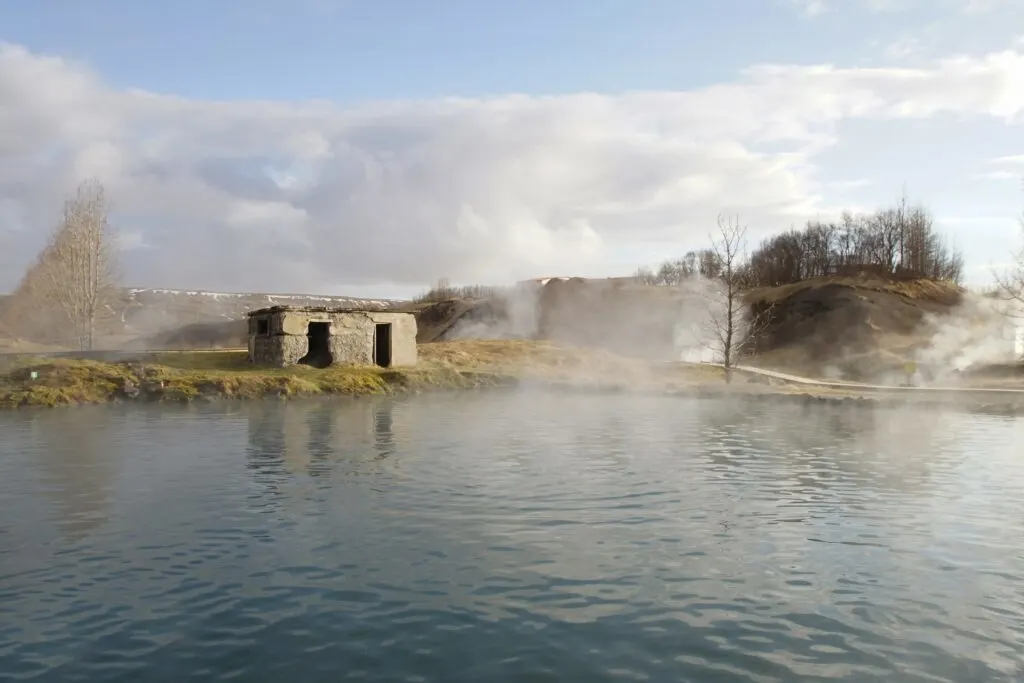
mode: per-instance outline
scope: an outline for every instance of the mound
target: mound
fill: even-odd
[[[416,308],[420,342],[475,338],[488,339],[532,338],[612,351],[621,355],[654,359],[673,359],[675,329],[688,294],[680,289],[640,285],[622,280],[597,280],[552,278],[541,284],[529,283],[505,292],[502,297],[489,300],[450,300]]]
[[[537,300],[538,317],[537,332],[538,338],[583,346],[598,347],[621,355],[668,360],[675,358],[676,330],[687,304],[687,293],[681,289],[645,285],[619,280],[589,280],[573,278],[566,280],[551,280],[539,290]]]
[[[505,299],[482,300],[452,299],[423,305],[412,305],[401,309],[415,313],[417,324],[417,343],[426,343],[448,340],[459,336],[496,337],[495,331],[501,330],[509,318]]]
[[[954,310],[963,300],[964,291],[952,284],[925,280],[887,281],[876,277],[869,279],[817,279],[777,288],[757,290],[749,295],[748,300],[754,311],[765,311],[767,323],[758,340],[756,351],[759,362],[817,374],[826,364],[848,379],[867,379],[881,372],[892,371],[929,344],[937,329],[937,321]]]
[[[934,353],[936,332],[954,309],[965,320],[964,290],[950,284],[925,280],[887,279],[876,276],[814,279],[791,285],[755,290],[745,299],[754,311],[767,311],[767,325],[749,362],[808,375],[829,375],[858,380],[878,379],[879,373],[901,371],[908,359],[937,365],[946,362],[948,353]],[[543,284],[510,292],[506,301],[447,301],[417,309],[421,342],[461,338],[495,338],[514,326],[507,318],[519,306],[533,309],[532,337],[655,360],[679,358],[679,334],[686,334],[687,326],[700,327],[707,308],[701,282],[695,281],[691,288],[648,286],[622,280],[589,280],[574,278],[549,280]],[[964,345],[960,340],[945,340],[950,348]]]
[[[222,322],[198,323],[192,324],[136,340],[132,345],[143,349],[175,349],[182,350],[236,348],[246,347],[248,343],[248,325],[246,320],[233,320]]]

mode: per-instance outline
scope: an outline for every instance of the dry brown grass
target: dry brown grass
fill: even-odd
[[[749,300],[761,300],[769,302],[778,302],[800,291],[832,285],[838,285],[858,289],[896,294],[906,297],[912,300],[954,305],[959,302],[965,290],[954,283],[927,279],[901,280],[880,278],[876,276],[866,277],[836,277],[816,278],[777,287],[763,287],[752,290],[746,295]]]
[[[20,339],[0,337],[0,353],[12,353],[21,354],[42,353],[66,351],[69,350],[64,347],[33,342]]]
[[[200,399],[310,396],[328,394],[359,395],[383,394],[425,390],[446,390],[480,388],[507,384],[513,379],[493,373],[480,373],[454,368],[427,365],[406,369],[337,366],[322,370],[301,366],[285,368],[261,368],[248,363],[245,351],[227,352],[191,352],[152,354],[138,361],[110,363],[88,360],[23,357],[16,362],[11,361],[0,379],[0,408],[101,403],[128,397],[137,389],[139,399],[153,401],[188,401]]]
[[[321,370],[305,367],[269,368],[250,365],[245,350],[151,353],[129,362],[107,362],[25,356],[9,357],[0,377],[0,407],[45,406],[106,402],[125,397],[137,388],[141,399],[156,401],[188,401],[196,399],[282,397],[333,394],[363,395],[428,390],[448,390],[505,386],[524,380],[621,388],[662,388],[688,386],[721,380],[721,371],[716,368],[670,364],[654,365],[600,351],[577,349],[545,342],[490,340],[445,342],[421,345],[421,361],[416,367],[388,369],[373,367],[334,366]]]
[[[686,385],[721,381],[723,376],[720,368],[679,363],[654,363],[620,356],[603,350],[582,348],[545,341],[519,340],[459,340],[420,345],[421,357],[425,365],[444,368],[460,368],[505,374],[524,379],[563,381],[574,381],[583,383],[634,387],[643,386]]]

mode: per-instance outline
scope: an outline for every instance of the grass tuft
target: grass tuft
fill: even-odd
[[[250,365],[245,351],[204,351],[144,354],[131,361],[107,362],[22,356],[7,360],[0,372],[0,408],[73,405],[125,400],[180,402],[224,398],[231,399],[280,398],[323,395],[373,395],[440,390],[459,390],[513,385],[523,380],[628,388],[639,386],[674,386],[721,379],[721,371],[715,368],[649,363],[604,352],[556,345],[552,343],[517,340],[467,340],[420,345],[420,362],[414,367],[388,369],[358,366],[334,366],[320,370],[298,365],[283,369]]]

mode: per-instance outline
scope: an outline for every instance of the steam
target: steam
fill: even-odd
[[[682,296],[675,336],[675,356],[677,360],[692,363],[722,363],[724,359],[724,343],[718,334],[729,318],[727,294],[721,281],[696,274],[678,286]],[[733,313],[734,339],[734,353],[738,342],[747,334],[749,322],[742,309],[743,305],[738,295],[734,303],[741,309]]]
[[[1019,311],[1003,302],[968,292],[961,303],[947,314],[930,314],[921,326],[934,330],[924,347],[918,350],[911,358],[920,365],[938,369],[937,378],[946,379],[973,366],[1005,364],[1020,360],[1024,353],[1024,319],[1019,317]]]
[[[440,337],[446,340],[546,339],[615,352],[627,356],[652,360],[696,362],[721,362],[722,354],[714,333],[714,321],[725,319],[726,302],[716,281],[698,276],[678,287],[640,285],[623,280],[572,280],[564,278],[522,283],[503,289],[493,300],[472,302],[454,325]],[[737,322],[737,337],[743,334],[743,322]]]
[[[540,287],[532,283],[522,283],[501,290],[490,304],[496,307],[498,315],[488,316],[484,319],[477,319],[471,316],[462,316],[449,331],[444,334],[444,338],[450,340],[479,339],[534,339],[539,332],[540,312],[539,298]]]
[[[681,361],[691,363],[721,363],[721,341],[716,334],[716,324],[725,321],[727,301],[717,281],[697,276],[675,286],[642,285],[625,278],[613,280],[552,279],[543,283],[526,283],[507,288],[489,309],[481,301],[475,314],[465,314],[442,338],[446,339],[544,339],[647,361]],[[938,304],[910,328],[926,299],[900,313],[899,304],[884,311],[890,324],[840,319],[832,325],[866,324],[869,328],[827,330],[838,339],[801,337],[763,359],[784,371],[817,379],[887,385],[939,385],[962,384],[965,369],[1010,363],[1024,356],[1024,317],[1017,319],[1005,303],[973,293],[964,293],[957,305]],[[736,337],[743,338],[748,320],[736,320]],[[843,343],[852,330],[858,341]],[[806,332],[813,337],[821,333],[811,326]],[[884,299],[878,305],[889,307],[895,305]],[[813,355],[811,351],[824,352],[824,356]]]

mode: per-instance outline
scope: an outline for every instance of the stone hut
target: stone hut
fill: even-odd
[[[411,366],[417,363],[417,323],[413,313],[373,310],[275,306],[250,312],[248,318],[249,360],[254,363],[281,367],[296,364],[304,364],[319,368],[333,364],[376,365],[383,367]]]

